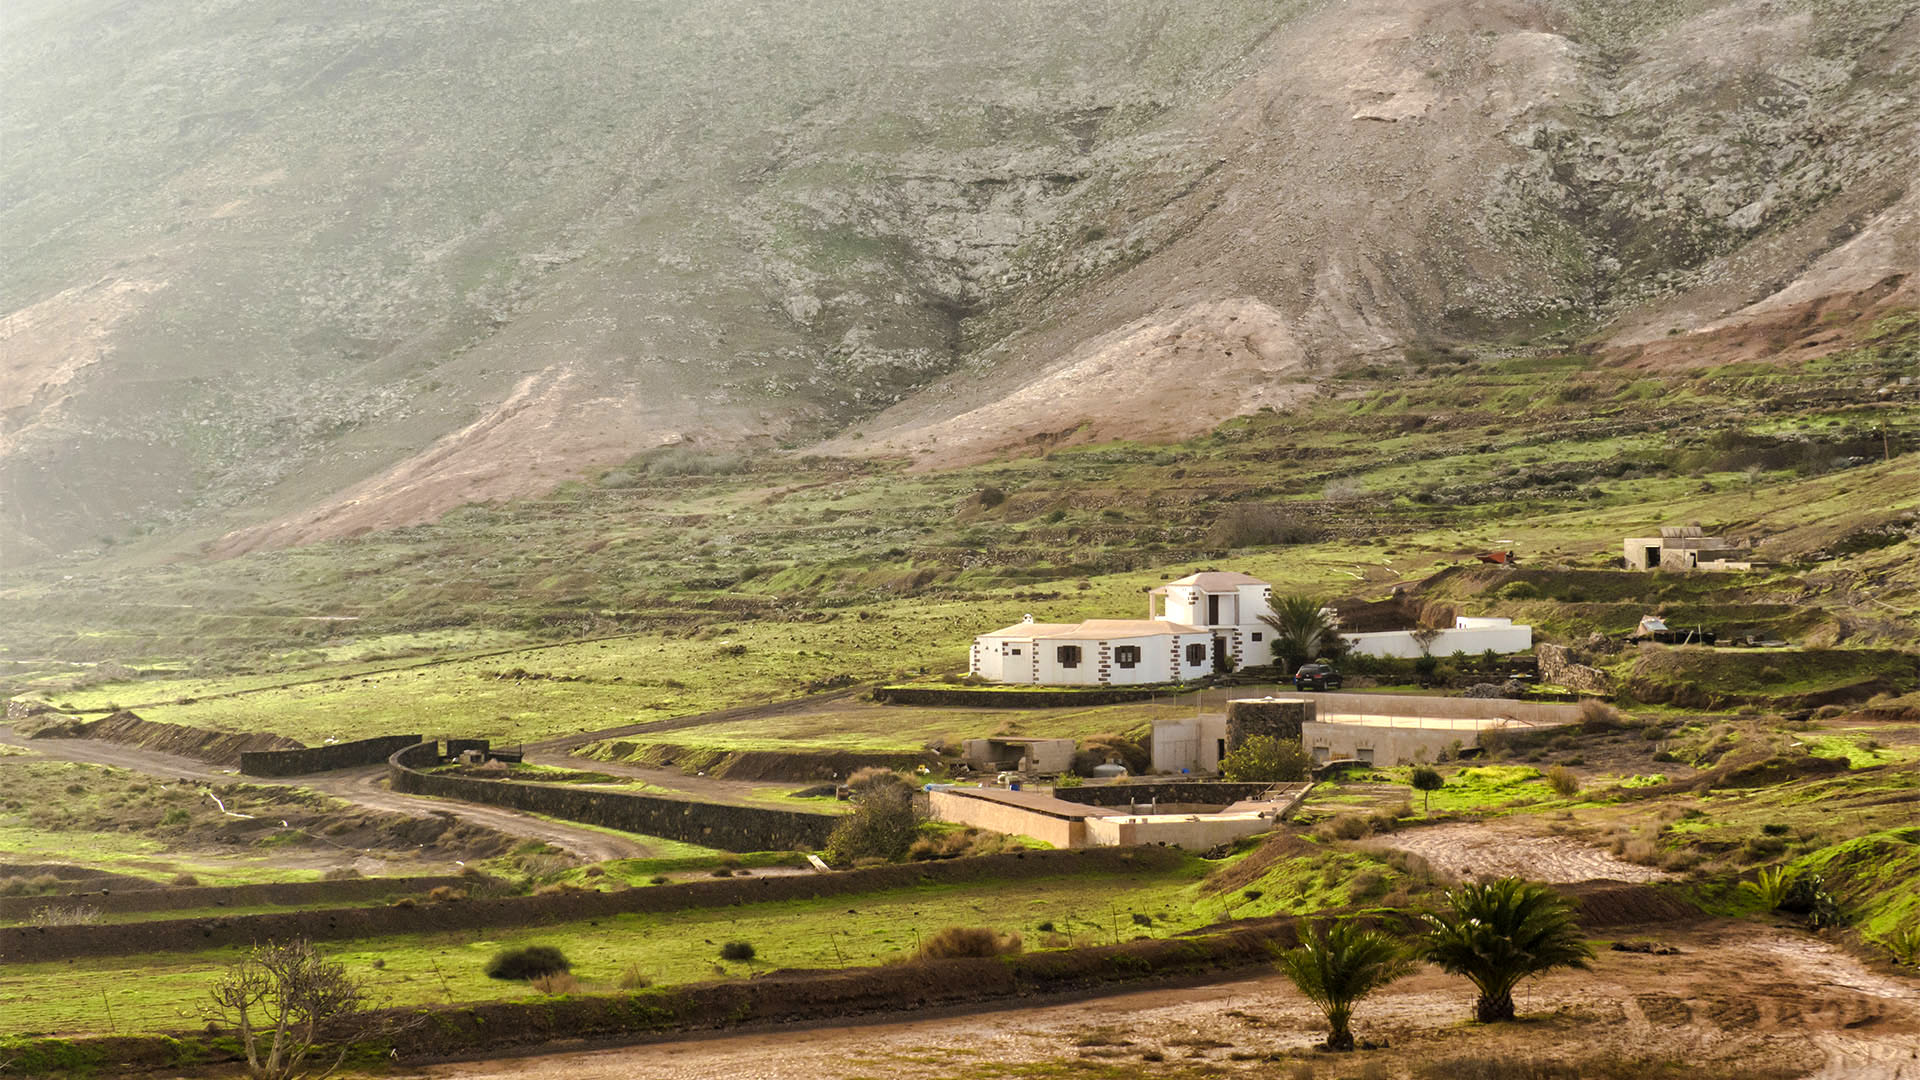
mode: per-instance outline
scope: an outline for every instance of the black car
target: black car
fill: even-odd
[[[1341,674],[1329,665],[1316,663],[1301,666],[1292,677],[1296,690],[1339,690],[1343,683]]]

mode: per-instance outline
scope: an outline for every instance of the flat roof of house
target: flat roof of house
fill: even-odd
[[[1202,628],[1166,620],[1091,619],[1075,625],[1051,631],[1042,636],[1053,638],[1067,637],[1104,638],[1150,636],[1173,634],[1203,634],[1211,632]]]
[[[1525,728],[1559,726],[1536,723],[1509,717],[1489,717],[1483,718],[1380,715],[1372,714],[1335,714],[1322,715],[1307,723],[1314,723],[1375,728],[1386,728],[1467,731],[1477,731],[1511,727]]]
[[[1165,620],[1093,619],[1074,624],[1020,623],[978,636],[985,638],[1044,639],[1110,639],[1181,634],[1203,634],[1211,632],[1202,628]]]
[[[1050,631],[1070,628],[1079,624],[1067,624],[1023,622],[977,636],[982,637],[1010,637],[1027,638],[1042,635]]]
[[[1268,585],[1266,581],[1238,572],[1206,571],[1193,574],[1177,579],[1157,588],[1155,592],[1161,591],[1170,586],[1195,586],[1204,591],[1231,590],[1243,585]]]

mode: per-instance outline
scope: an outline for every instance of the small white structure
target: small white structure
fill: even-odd
[[[1659,537],[1626,538],[1624,542],[1624,560],[1627,567],[1634,570],[1707,571],[1738,571],[1752,569],[1752,562],[1735,560],[1728,557],[1747,549],[1743,546],[1720,537],[1706,536],[1698,526],[1672,526],[1661,528]]]
[[[1408,630],[1342,634],[1351,652],[1382,657],[1415,658],[1425,655],[1444,657],[1460,651],[1474,656],[1489,651],[1502,654],[1523,652],[1533,648],[1531,625],[1513,623],[1511,619],[1488,617],[1458,617],[1453,628],[1428,632],[1423,643],[1421,632]]]
[[[1132,685],[1182,681],[1202,677],[1213,670],[1213,635],[1201,628],[1164,620],[1089,620],[1075,624],[1038,623],[1029,620],[977,637],[971,651],[969,673],[992,681],[1041,685]]]

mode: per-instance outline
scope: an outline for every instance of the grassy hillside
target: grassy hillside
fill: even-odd
[[[1920,637],[1915,515],[1920,509],[1920,392],[1897,381],[1914,370],[1918,328],[1896,319],[1898,332],[1810,365],[1659,376],[1534,355],[1467,368],[1441,362],[1417,379],[1353,379],[1304,407],[1234,420],[1204,438],[1165,448],[1113,443],[951,471],[910,471],[888,462],[676,451],[650,452],[537,500],[468,506],[432,524],[216,563],[160,559],[140,550],[13,573],[4,581],[6,685],[82,711],[134,705],[150,718],[225,728],[267,728],[307,739],[413,727],[532,739],[795,695],[828,683],[960,671],[973,634],[1020,618],[1067,619],[1145,611],[1145,588],[1203,566],[1233,566],[1318,595],[1376,601],[1407,585],[1413,610],[1501,613],[1532,622],[1543,639],[1578,644],[1593,632],[1624,633],[1649,609],[1728,632],[1779,634],[1799,646],[1838,647],[1830,661],[1753,653],[1620,657],[1619,677],[1654,702],[1677,681],[1765,698],[1860,684],[1867,695],[1912,688],[1902,653]],[[1735,575],[1632,574],[1616,570],[1621,537],[1688,520],[1758,542],[1759,569]],[[941,726],[878,721],[824,738],[867,749],[915,749]],[[1509,545],[1522,557],[1518,570],[1471,564],[1472,553]],[[737,733],[742,746],[805,736],[799,719],[779,731]]]

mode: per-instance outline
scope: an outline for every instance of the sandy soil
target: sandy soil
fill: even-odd
[[[701,1080],[705,1078],[803,1080],[881,1076],[908,1079],[996,1074],[1055,1061],[1143,1065],[1143,1054],[1163,1053],[1167,1063],[1143,1066],[1144,1076],[1204,1062],[1227,1076],[1289,1076],[1292,1066],[1254,1059],[1278,1053],[1317,1063],[1320,1075],[1351,1075],[1375,1061],[1388,1077],[1408,1077],[1413,1064],[1469,1055],[1578,1062],[1625,1059],[1681,1060],[1700,1067],[1702,1075],[1920,1080],[1920,982],[1874,974],[1840,950],[1799,931],[1748,924],[1722,923],[1663,933],[1658,940],[1681,951],[1664,956],[1601,950],[1592,973],[1559,974],[1524,985],[1519,996],[1523,1023],[1482,1027],[1466,1023],[1471,990],[1459,979],[1428,969],[1387,989],[1356,1012],[1356,1033],[1387,1046],[1334,1064],[1309,1049],[1321,1022],[1314,1008],[1278,976],[1193,988],[1148,991],[1068,1004],[868,1025],[708,1038],[632,1048],[426,1067],[411,1075],[435,1078],[553,1077],[574,1080]]]
[[[590,862],[650,856],[652,850],[639,840],[553,821],[502,808],[395,793],[386,787],[384,767],[344,770],[293,779],[246,777],[188,758],[108,742],[80,739],[32,740],[18,736],[8,727],[0,727],[0,744],[18,746],[48,758],[113,766],[167,779],[183,779],[223,784],[238,782],[306,787],[370,809],[419,817],[442,813],[510,835],[545,841]],[[342,863],[371,873],[363,861]]]
[[[1545,882],[1578,882],[1592,880],[1611,880],[1636,883],[1666,880],[1672,876],[1657,869],[1628,862],[1578,839],[1531,833],[1524,826],[1494,820],[1411,829],[1376,839],[1374,846],[1395,848],[1422,856],[1436,869],[1457,878],[1514,875]]]

